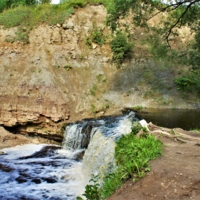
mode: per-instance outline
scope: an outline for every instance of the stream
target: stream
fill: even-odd
[[[70,124],[66,127],[64,140],[63,141],[62,147],[54,145],[40,144],[29,144],[3,149],[4,154],[0,155],[0,200],[17,200],[21,199],[28,200],[75,200],[77,196],[81,196],[84,192],[85,185],[87,185],[92,175],[102,175],[115,167],[114,153],[115,147],[115,141],[123,135],[131,132],[131,126],[133,121],[137,120],[134,112],[129,112],[131,113],[122,116],[108,117],[97,119],[84,120],[78,123]]]

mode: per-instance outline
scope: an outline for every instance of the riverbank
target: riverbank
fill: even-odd
[[[174,199],[179,200],[186,200],[190,199],[199,200],[200,198],[200,172],[199,168],[200,158],[199,154],[200,150],[199,142],[200,140],[200,132],[189,132],[184,131],[184,133],[195,136],[196,140],[196,143],[191,142],[191,140],[185,143],[178,140],[172,136],[171,138],[165,135],[162,135],[162,131],[170,133],[172,131],[169,129],[162,128],[156,134],[160,134],[159,139],[163,142],[164,146],[164,150],[162,155],[158,158],[150,163],[151,167],[151,171],[148,173],[141,179],[136,182],[133,182],[132,178],[129,180],[121,187],[110,197],[106,200],[134,200],[147,200],[145,199],[154,200],[162,200],[166,199],[170,200]],[[183,130],[178,129],[173,130],[183,134]]]

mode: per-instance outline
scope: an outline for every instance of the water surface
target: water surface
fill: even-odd
[[[139,111],[138,111],[136,115],[137,117],[141,119],[145,119],[148,123],[151,122],[156,125],[169,128],[181,128],[185,130],[200,129],[200,109],[193,110],[173,109],[143,109]]]

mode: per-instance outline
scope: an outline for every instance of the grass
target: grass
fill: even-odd
[[[117,170],[112,174],[107,175],[104,179],[104,183],[102,188],[101,195],[103,199],[108,197],[115,192],[118,187],[122,185],[125,181],[132,177],[134,181],[135,180],[144,176],[146,172],[150,170],[150,168],[148,162],[153,159],[154,159],[159,155],[161,154],[161,143],[157,140],[155,139],[153,135],[145,135],[145,137],[137,138],[132,132],[130,135],[124,136],[117,142],[116,153],[115,158],[116,156],[116,161],[118,166]]]
[[[69,0],[71,1],[65,3],[56,5],[48,4],[43,4],[35,6],[20,6],[12,9],[4,10],[4,12],[0,14],[0,26],[2,26],[6,28],[18,27],[15,38],[9,38],[8,42],[14,42],[14,40],[16,40],[22,42],[26,44],[29,43],[28,35],[33,28],[39,25],[44,23],[49,25],[52,26],[58,24],[63,24],[68,17],[72,14],[74,13],[74,9],[79,7],[83,7],[87,5],[88,4],[105,4],[106,1],[102,0]]]
[[[72,6],[65,4],[67,5],[50,5],[46,4],[38,6],[35,7],[23,6],[8,10],[4,11],[0,16],[0,25],[6,28],[18,27],[15,38],[9,41],[17,40],[26,44],[29,43],[29,38],[28,36],[31,30],[35,27],[41,24],[45,23],[49,25],[56,25],[57,23],[62,24],[73,12],[74,14],[74,9]]]
[[[200,132],[200,129],[198,128],[194,128],[196,129],[191,129],[191,131],[195,131]]]
[[[147,131],[141,127],[139,123],[135,123],[130,134],[122,136],[116,143],[115,156],[117,166],[116,170],[112,173],[106,174],[103,180],[103,184],[99,185],[97,180],[95,179],[91,185],[86,185],[86,190],[84,196],[86,196],[88,200],[97,200],[104,199],[108,197],[112,194],[126,181],[132,177],[133,181],[144,176],[146,172],[150,170],[149,161],[161,155],[162,149],[162,143],[153,136],[146,133],[140,137],[136,137],[136,133],[138,133],[142,128],[145,133]],[[81,200],[81,198],[79,197],[76,199]]]

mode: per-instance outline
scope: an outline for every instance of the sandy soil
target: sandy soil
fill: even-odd
[[[151,162],[151,170],[146,176],[134,183],[132,180],[129,180],[110,197],[109,196],[108,200],[162,200],[168,199],[169,200],[189,200],[187,199],[200,200],[200,147],[198,142],[197,144],[191,143],[181,143],[165,136],[162,136],[161,139],[164,144],[164,148],[163,155],[157,159]],[[200,132],[199,135],[200,138]]]

